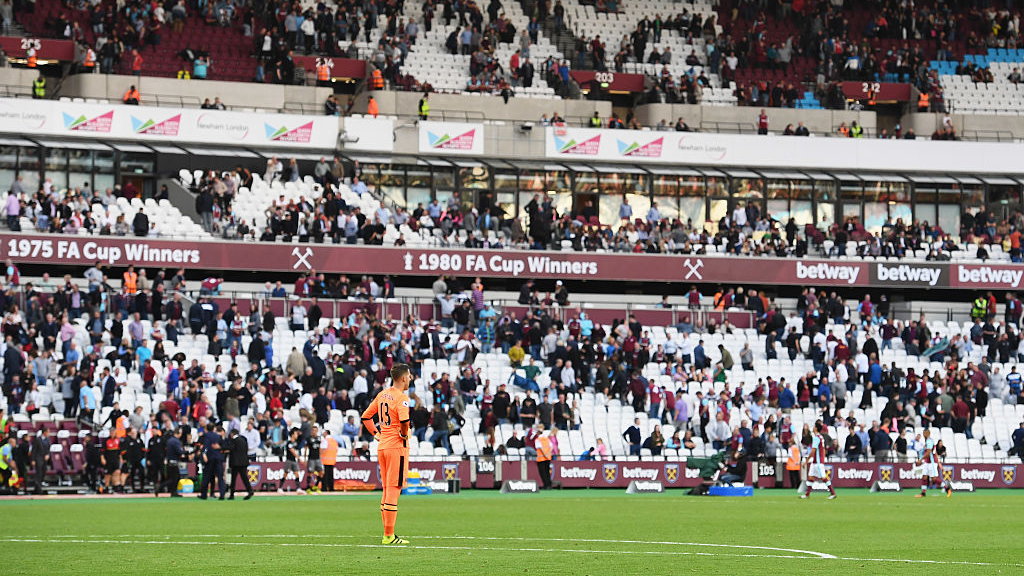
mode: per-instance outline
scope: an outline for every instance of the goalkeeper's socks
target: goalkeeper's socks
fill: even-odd
[[[386,503],[382,505],[382,509],[384,533],[393,535],[397,518],[398,506]]]

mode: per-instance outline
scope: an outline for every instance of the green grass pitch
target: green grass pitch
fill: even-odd
[[[839,499],[828,502],[820,492],[802,501],[791,491],[760,491],[752,498],[687,497],[675,490],[664,494],[630,495],[611,490],[567,491],[505,496],[495,492],[467,491],[457,495],[407,496],[401,499],[397,533],[413,543],[405,548],[380,546],[379,492],[347,495],[259,496],[248,502],[165,498],[16,500],[0,502],[0,555],[3,574],[18,575],[263,575],[361,574],[440,575],[522,575],[805,574],[1024,574],[1020,543],[1024,497],[1023,492],[995,491],[914,499],[912,493],[872,495],[862,490],[841,490]]]

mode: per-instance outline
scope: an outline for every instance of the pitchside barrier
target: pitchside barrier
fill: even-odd
[[[552,481],[564,488],[611,488],[626,489],[634,482],[660,483],[664,489],[691,488],[700,484],[699,470],[686,468],[686,461],[648,462],[557,461],[552,462]],[[541,481],[535,462],[526,460],[506,461],[489,458],[476,458],[468,460],[436,461],[410,461],[409,471],[418,473],[423,482],[439,491],[455,491],[459,488],[495,489],[510,481],[531,481],[540,486]],[[878,483],[886,489],[893,489],[895,484],[904,489],[920,488],[920,475],[912,463],[836,463],[826,464],[826,474],[834,487],[870,489]],[[953,483],[954,489],[1024,488],[1023,464],[946,464],[941,466],[941,481]],[[337,462],[333,469],[334,486],[338,489],[372,489],[379,486],[378,465],[371,461]],[[249,465],[247,472],[250,481],[255,487],[290,488],[305,487],[307,480],[304,469],[297,475],[284,473],[284,463],[254,463]],[[762,488],[798,488],[789,483],[788,474],[776,474],[785,463],[763,460],[748,465],[748,475],[744,483]],[[189,469],[191,475],[197,474],[194,463]]]

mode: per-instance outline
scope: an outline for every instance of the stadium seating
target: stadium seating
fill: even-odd
[[[135,215],[141,208],[149,218],[150,230],[148,237],[171,239],[209,239],[210,235],[191,219],[183,215],[177,207],[165,198],[159,201],[149,198],[144,201],[138,198],[129,199],[118,197],[115,202],[105,206],[97,200],[91,207],[91,217],[96,224],[95,233],[108,224],[113,232],[119,217],[123,216],[129,228]],[[36,230],[37,222],[27,215],[22,215],[20,223],[22,230]],[[77,234],[86,235],[90,232],[85,226],[77,229]]]
[[[171,30],[169,14],[160,34],[160,43],[156,46],[149,46],[139,51],[145,60],[143,71],[146,76],[174,77],[184,64],[178,54],[186,49],[201,50],[209,53],[212,65],[208,74],[209,79],[245,82],[251,81],[255,73],[256,61],[251,55],[253,39],[244,35],[240,26],[223,27],[208,23],[190,7],[191,13],[180,34]],[[40,37],[54,37],[54,30],[48,28],[48,22],[61,18],[78,23],[84,35],[84,40],[95,47],[96,41],[88,11],[70,9],[58,0],[39,0],[32,12],[18,12],[17,19],[26,31]],[[127,54],[122,61],[123,72],[127,72],[130,63]],[[191,72],[191,62],[185,68]]]
[[[579,429],[558,431],[558,444],[563,458],[575,457],[603,438],[613,458],[634,461],[621,434],[639,417],[644,438],[660,420],[634,411],[632,406],[588,389],[578,396]],[[993,368],[988,415],[975,420],[972,439],[947,427],[938,431],[948,450],[947,462],[1006,461],[1011,432],[1024,417],[1024,405],[1007,404],[1005,380],[995,374],[1007,374],[1011,365],[995,364]],[[764,359],[763,338],[752,329],[735,330],[730,334],[680,334],[675,327],[649,326],[652,348],[669,340],[703,339],[712,364],[720,360],[719,343],[737,357],[745,343],[756,353],[752,371],[745,371],[738,365],[728,372],[728,384],[733,391],[739,386],[748,395],[765,376],[794,382],[814,369],[808,359]],[[465,425],[451,439],[453,455],[426,442],[411,441],[410,454],[419,460],[444,459],[481,455],[488,442],[480,430],[480,410],[470,403],[464,411]],[[44,409],[30,418],[24,413],[13,415],[16,427],[27,430],[48,429],[59,431],[56,445],[63,457],[59,475],[76,473],[80,468],[80,447],[76,449],[78,425]],[[165,364],[154,362],[158,375],[155,393],[144,393],[139,373],[128,372],[126,385],[116,398],[121,409],[132,411],[140,405],[145,416],[157,411],[166,397]],[[205,335],[182,335],[177,345],[164,341],[168,357],[181,351],[189,363],[196,358],[208,371],[217,365],[224,372],[234,363],[230,355],[213,356],[206,354],[208,340]],[[669,390],[682,389],[693,404],[696,391],[720,393],[725,383],[673,381],[664,364],[651,363],[642,368],[644,376]],[[490,382],[490,388],[480,393],[493,393],[499,384],[509,382],[514,371],[506,355],[497,352],[478,355],[472,366],[481,370],[481,382]],[[428,407],[432,405],[430,374],[449,373],[455,382],[461,367],[444,359],[425,359],[422,365],[422,375],[411,388]],[[273,335],[274,359],[280,365],[293,347],[301,348],[312,332],[289,330],[287,318],[278,317]],[[946,373],[942,364],[915,356],[908,356],[897,341],[892,349],[883,350],[880,360],[883,365],[895,364],[901,368]],[[876,397],[869,409],[857,409],[863,391],[860,386],[849,397],[844,416],[851,411],[859,423],[869,424],[879,419],[887,399]],[[696,449],[666,450],[658,457],[645,450],[640,457],[645,460],[709,455],[715,451],[695,434]],[[971,323],[928,322],[936,337],[969,333]],[[796,431],[820,418],[820,411],[812,407],[788,413]],[[43,402],[52,403],[58,413],[64,406],[59,389],[51,384],[41,387]],[[346,417],[357,413],[334,410],[325,428],[338,435]],[[521,425],[506,424],[495,427],[495,445],[504,444]],[[830,427],[828,433],[842,448],[848,431],[844,426]],[[980,345],[959,363],[962,370],[970,362],[979,363],[985,351]],[[344,351],[344,345],[318,345],[321,358]],[[299,422],[299,406],[285,410],[284,417],[291,425]],[[730,413],[732,425],[749,416],[733,406]],[[81,346],[89,342],[83,328],[78,327],[76,340]],[[344,321],[338,318],[321,318],[319,328]],[[544,391],[550,381],[543,373],[536,381]],[[508,458],[524,457],[521,449],[509,449]],[[675,428],[663,425],[664,437],[671,438]],[[522,399],[524,391],[510,386],[509,392]],[[110,407],[101,410],[98,422],[106,420]],[[100,359],[99,370],[111,365],[108,360]],[[263,450],[266,461],[276,461],[276,457]],[[248,346],[249,336],[243,336],[243,348]],[[99,388],[93,388],[97,398],[101,396]],[[147,333],[152,324],[144,322]],[[838,334],[848,327],[839,326]],[[341,455],[356,457],[345,451]]]
[[[429,82],[437,92],[465,93],[470,77],[470,55],[451,55],[444,46],[447,38],[458,26],[457,19],[448,27],[441,18],[436,18],[430,32],[421,30],[416,43],[411,49],[402,69],[402,73],[412,75],[421,82]],[[538,69],[532,88],[516,87],[517,96],[536,97],[556,98],[554,92],[539,72],[540,64],[551,55],[560,61],[564,56],[541,34],[537,43],[530,47],[530,59]],[[529,21],[518,2],[509,2],[503,7],[505,15],[518,31],[525,31]],[[507,72],[510,59],[518,47],[518,38],[514,44],[497,43],[493,56]],[[405,5],[406,16],[422,23],[422,5],[416,2]]]
[[[940,74],[940,81],[943,88],[948,112],[959,114],[980,114],[1019,115],[1024,114],[1024,84],[1016,84],[1008,80],[1008,76],[1016,69],[1024,68],[1024,49],[989,49],[986,55],[965,55],[964,62],[974,64],[981,68],[990,68],[994,81],[990,83],[975,82],[968,76],[956,74],[957,62],[931,61],[931,68]]]
[[[261,230],[267,226],[267,210],[283,196],[285,202],[289,203],[304,198],[314,201],[322,197],[322,187],[308,175],[302,181],[281,183],[278,179],[269,184],[255,173],[252,188],[241,187],[233,203],[236,216],[250,224],[257,230]],[[372,215],[381,204],[369,195],[360,197],[345,186],[340,186],[338,190],[342,199],[350,206],[359,207],[363,214]]]

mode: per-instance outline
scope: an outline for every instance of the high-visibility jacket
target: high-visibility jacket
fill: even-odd
[[[861,138],[863,135],[863,128],[859,125],[852,127],[850,133],[851,137],[856,138]]]
[[[984,319],[987,317],[988,309],[988,300],[982,297],[978,297],[973,302],[971,313],[972,318]]]
[[[850,131],[848,127],[844,125],[842,125],[838,128],[838,132],[841,136],[845,137],[849,137],[850,135]]]
[[[7,470],[14,464],[12,450],[6,440],[0,448],[0,470]]]
[[[86,68],[94,68],[96,63],[96,55],[93,49],[90,48],[86,51],[84,59],[83,64]]]
[[[317,65],[316,68],[316,75],[318,81],[329,81],[329,71],[328,66],[324,65]]]
[[[800,470],[801,457],[800,450],[796,443],[792,443],[789,449],[789,453],[787,458],[786,467],[787,470]]]
[[[117,418],[115,422],[115,426],[114,437],[120,439],[126,437],[126,433],[128,425],[128,420],[126,416],[122,416]]]
[[[137,103],[141,101],[141,97],[140,92],[136,89],[130,89],[126,91],[123,97],[123,102],[128,102],[133,101]]]
[[[930,97],[928,93],[922,92],[919,97],[918,106],[919,109],[928,109],[930,105]]]
[[[37,57],[36,50],[30,47],[27,51],[27,66],[30,68],[37,68]]]
[[[37,98],[45,98],[46,89],[46,82],[44,78],[40,77],[33,80],[33,96]]]
[[[600,118],[596,116],[590,118],[590,126],[594,128],[599,128],[602,126],[602,122]]]
[[[419,108],[419,112],[420,116],[425,117],[423,118],[429,117],[430,109],[430,105],[426,98],[420,99]]]
[[[546,436],[541,436],[536,439],[537,462],[551,461],[552,457],[552,446],[550,438]]]
[[[332,436],[327,436],[325,443],[327,445],[321,445],[321,461],[326,466],[333,466],[337,463],[338,443]]]
[[[126,294],[135,294],[137,291],[137,281],[138,275],[134,272],[125,272],[123,276],[123,289]]]
[[[384,88],[384,81],[382,73],[379,69],[374,69],[371,75],[371,82],[370,87],[374,90],[380,90]]]
[[[379,115],[379,105],[375,99],[369,99],[367,106],[367,114],[375,118]]]

